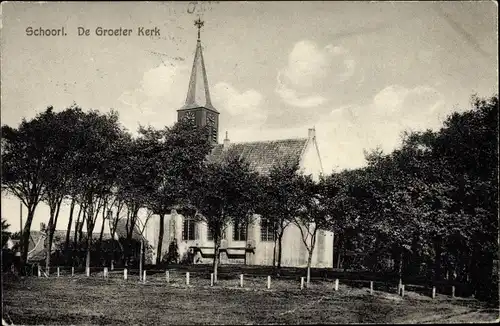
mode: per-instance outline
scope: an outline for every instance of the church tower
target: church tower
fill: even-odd
[[[184,105],[181,109],[177,110],[178,114],[178,122],[182,119],[187,119],[193,121],[198,126],[202,127],[206,125],[210,126],[210,141],[214,143],[218,142],[219,113],[213,106],[211,102],[206,71],[203,58],[200,36],[200,30],[205,23],[199,19],[194,22],[198,29],[198,36],[196,48],[186,100]]]

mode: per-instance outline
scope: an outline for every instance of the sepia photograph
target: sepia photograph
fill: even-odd
[[[1,98],[1,281],[2,325],[238,325],[499,323],[499,202],[498,1],[130,1],[2,2],[0,6]]]

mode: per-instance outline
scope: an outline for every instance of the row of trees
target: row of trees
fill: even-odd
[[[367,166],[361,169],[346,171],[329,176],[332,191],[328,211],[337,213],[332,225],[337,237],[337,253],[342,254],[347,249],[365,254],[358,264],[375,270],[382,257],[388,255],[395,261],[395,269],[401,278],[424,275],[427,279],[437,281],[445,278],[463,282],[471,282],[477,291],[498,298],[498,276],[494,272],[498,260],[498,95],[489,99],[473,98],[471,110],[449,116],[440,130],[404,133],[401,147],[387,154],[377,150],[367,154]]]
[[[111,231],[114,236],[118,221],[126,215],[127,235],[125,241],[130,242],[139,220],[139,211],[142,207],[148,210],[148,216],[154,213],[163,216],[175,204],[179,203],[188,190],[186,185],[191,185],[190,179],[202,165],[203,159],[210,148],[203,135],[206,131],[194,129],[181,123],[159,131],[141,128],[137,138],[133,138],[119,123],[117,113],[102,114],[96,111],[85,111],[74,105],[60,112],[55,112],[51,107],[27,122],[24,118],[18,128],[2,125],[2,191],[7,191],[21,200],[28,210],[22,241],[22,261],[26,261],[31,227],[36,208],[41,201],[48,205],[50,213],[46,229],[47,238],[46,249],[50,252],[61,206],[65,200],[70,204],[70,210],[66,238],[65,253],[69,255],[70,236],[75,214],[77,220],[74,241],[82,232],[82,227],[86,226],[86,247],[91,248],[92,237],[98,217],[102,217],[99,242],[102,241],[105,221],[110,221]],[[47,268],[50,264],[50,254],[45,256]],[[90,263],[90,250],[87,250],[87,267]]]
[[[377,271],[383,257],[391,256],[401,278],[429,273],[434,280],[442,279],[446,274],[456,274],[458,278],[484,284],[491,281],[491,269],[498,250],[497,195],[497,148],[498,96],[488,99],[474,98],[472,110],[450,115],[439,131],[408,132],[403,137],[401,147],[388,154],[375,150],[366,154],[367,166],[360,169],[343,171],[324,176],[317,182],[298,172],[298,161],[273,167],[269,175],[260,175],[251,170],[249,164],[229,150],[222,158],[211,157],[207,131],[183,121],[165,129],[140,128],[138,137],[133,137],[119,125],[117,113],[104,114],[94,111],[85,112],[75,105],[57,114],[51,107],[30,121],[23,120],[18,128],[2,126],[2,166],[3,188],[18,197],[29,210],[23,233],[23,260],[26,259],[28,238],[35,210],[39,202],[44,201],[51,209],[47,228],[49,251],[62,202],[69,201],[70,209],[66,246],[67,253],[74,212],[78,209],[77,220],[80,227],[86,225],[88,234],[92,234],[98,216],[110,221],[112,234],[120,218],[127,218],[127,237],[123,241],[130,243],[141,209],[160,216],[157,258],[160,263],[164,231],[164,217],[174,208],[184,215],[195,217],[205,222],[213,236],[215,249],[214,272],[216,276],[221,241],[227,224],[249,225],[256,213],[274,224],[277,268],[281,266],[282,239],[285,229],[292,223],[298,226],[308,253],[309,268],[319,228],[335,231],[338,268],[348,252],[362,253],[359,266]],[[87,266],[91,259],[87,250]],[[91,237],[87,237],[89,249]]]

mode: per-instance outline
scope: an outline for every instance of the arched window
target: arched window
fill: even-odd
[[[246,224],[244,223],[235,223],[233,229],[233,240],[238,241],[245,241],[247,240],[246,233]]]
[[[260,227],[261,225],[261,241],[274,241],[274,225],[273,221],[270,220],[262,217]]]
[[[210,228],[207,227],[207,241],[213,241],[213,236],[211,231]]]
[[[182,239],[183,240],[195,240],[195,228],[196,224],[194,219],[189,217],[185,217],[183,222]]]

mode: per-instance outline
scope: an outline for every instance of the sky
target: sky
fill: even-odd
[[[314,127],[325,173],[360,167],[365,164],[363,151],[378,147],[388,152],[399,146],[402,131],[439,128],[450,113],[469,109],[471,94],[487,97],[498,93],[498,10],[496,2],[310,2],[122,2],[24,3],[2,2],[1,10],[1,123],[16,127],[23,118],[30,119],[50,105],[60,111],[74,103],[85,109],[116,110],[124,127],[134,134],[139,124],[160,128],[175,123],[177,110],[184,104],[198,33],[193,21],[199,17],[206,23],[200,32],[213,106],[220,112],[219,137],[221,142],[227,130],[231,142],[236,142],[306,137],[308,128]],[[12,230],[19,229],[19,201],[2,192],[2,218],[7,218]],[[27,27],[49,29],[64,28],[65,36],[27,36]],[[97,36],[97,27],[108,29],[132,29],[131,36]],[[38,230],[40,222],[48,222],[48,207],[42,203],[37,209],[32,229]],[[160,36],[138,36],[139,27],[158,29]],[[57,229],[66,229],[68,205],[62,208]],[[89,36],[78,36],[78,27],[89,29]]]

